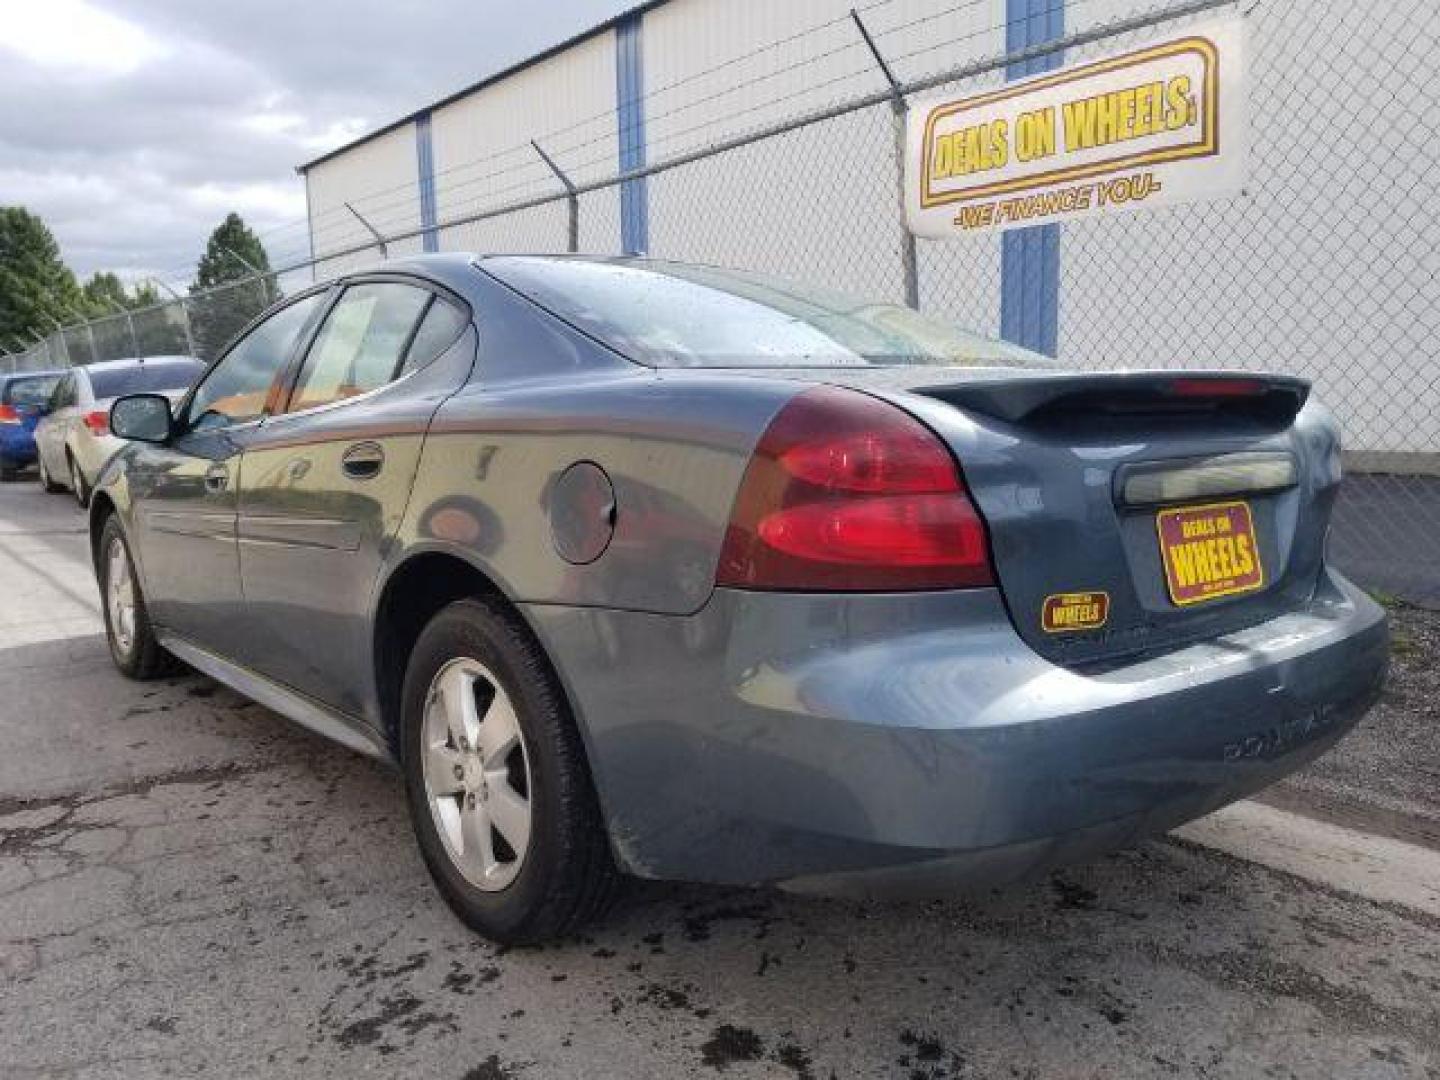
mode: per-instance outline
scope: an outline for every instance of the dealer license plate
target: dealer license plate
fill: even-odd
[[[1254,591],[1263,587],[1264,577],[1250,506],[1242,500],[1207,505],[1163,510],[1157,513],[1156,523],[1169,596],[1176,605],[1184,606]]]

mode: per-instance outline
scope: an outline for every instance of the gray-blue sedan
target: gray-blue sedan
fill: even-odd
[[[176,657],[302,724],[402,768],[420,848],[443,895],[467,923],[499,941],[529,941],[567,932],[604,907],[624,875],[865,892],[1004,882],[1163,831],[1269,784],[1332,746],[1376,700],[1388,661],[1384,612],[1325,562],[1327,524],[1342,473],[1337,425],[1295,377],[1195,371],[1075,372],[898,306],[712,267],[612,258],[440,255],[395,262],[288,297],[247,329],[181,402],[138,394],[113,405],[111,430],[133,441],[102,471],[92,499],[91,535],[112,653],[126,675],[153,677]]]

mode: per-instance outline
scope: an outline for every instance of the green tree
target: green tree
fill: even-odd
[[[53,328],[51,318],[64,323],[72,320],[82,297],[74,276],[61,259],[59,247],[49,229],[39,217],[20,207],[0,207],[0,339],[9,342],[15,335],[28,340],[39,334],[49,334]]]
[[[192,288],[194,292],[253,277],[256,271],[268,275],[271,269],[268,256],[260,240],[237,213],[231,211],[211,234],[204,253],[198,263],[196,279]]]
[[[113,314],[117,307],[132,310],[149,306],[158,302],[158,295],[152,285],[142,284],[132,291],[128,289],[116,274],[105,271],[97,271],[81,288],[87,310],[96,316]]]
[[[197,352],[207,361],[213,359],[238,332],[276,298],[268,255],[259,239],[237,213],[231,212],[212,233],[197,267],[196,279],[191,288],[190,313]]]

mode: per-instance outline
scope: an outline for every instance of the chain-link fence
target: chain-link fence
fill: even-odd
[[[1344,426],[1351,475],[1332,546],[1334,557],[1373,585],[1432,600],[1440,596],[1440,216],[1434,212],[1440,161],[1440,84],[1430,71],[1440,50],[1440,16],[1431,0],[1362,5],[1342,0],[1263,0],[1248,9],[1252,151],[1248,190],[1234,198],[1060,225],[1057,363],[1078,367],[1205,367],[1282,370],[1308,377]],[[937,88],[960,96],[999,85],[1023,62],[1047,55],[1073,62],[1124,49],[1230,6],[1201,0],[1138,11],[1133,0],[1067,0],[1063,37],[1006,55],[1004,25],[984,23],[974,2],[946,9],[947,41],[886,58],[883,33],[850,74],[767,99],[765,109],[734,106],[695,137],[694,115],[652,117],[648,167],[597,175],[594,160],[552,149],[554,165],[531,158],[523,185],[496,182],[489,204],[472,179],[463,199],[441,187],[436,243],[441,250],[619,252],[624,185],[646,184],[650,255],[746,267],[918,305],[991,335],[1001,332],[1001,240],[998,233],[918,244],[905,238],[900,213],[896,102]],[[379,244],[354,241],[278,272],[140,311],[67,328],[0,364],[38,369],[135,354],[187,352],[208,360],[243,325],[291,287],[355,268],[378,257]],[[389,258],[421,250],[417,192],[390,193],[396,216],[380,221]],[[859,23],[837,18],[813,47],[837,52],[858,42]],[[888,66],[900,80],[893,90],[880,76]],[[722,88],[711,113],[727,106]]]

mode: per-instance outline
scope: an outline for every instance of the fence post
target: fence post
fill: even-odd
[[[65,336],[63,325],[53,316],[46,314],[45,316],[52,324],[56,330],[65,364],[68,368],[75,366],[70,356],[68,345]]]
[[[579,249],[579,202],[577,188],[567,175],[535,140],[531,140],[531,145],[564,187],[567,194],[568,219],[567,250],[571,253],[577,253]]]
[[[388,259],[388,249],[384,236],[348,201],[343,204],[350,212],[375,239],[382,259]]]
[[[89,347],[90,363],[100,362],[101,358],[95,334],[93,321],[85,317],[83,313],[76,311],[80,323],[84,326]],[[68,352],[68,341],[67,343],[67,354]]]
[[[261,287],[264,305],[268,306],[271,300],[271,293],[268,277],[253,264],[232,248],[219,244],[219,249],[234,258],[258,280]],[[350,212],[354,213],[353,207]]]
[[[857,10],[851,8],[850,15],[889,86],[894,136],[901,234],[901,258],[902,280],[905,304],[913,309],[920,307],[916,239],[905,224],[906,193],[905,188],[905,163],[908,104],[898,81],[868,31]]]
[[[132,349],[132,355],[138,359],[140,355],[138,340],[135,330],[132,316],[128,308],[121,305],[113,299],[106,298],[106,302],[117,312],[125,318]]]
[[[174,288],[157,278],[152,277],[145,280],[153,282],[169,294],[179,307],[182,315],[182,321],[187,347],[187,356],[196,357],[193,335],[187,303]]]

